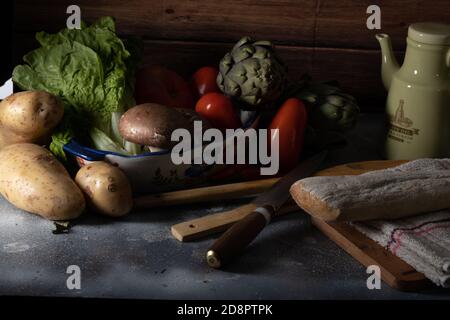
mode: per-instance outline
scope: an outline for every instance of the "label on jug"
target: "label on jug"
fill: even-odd
[[[390,116],[390,121],[388,134],[388,138],[392,139],[401,143],[406,143],[408,144],[412,142],[414,138],[414,136],[419,134],[419,129],[413,127],[414,123],[411,119],[406,116],[404,112],[404,100],[400,100],[394,116]]]

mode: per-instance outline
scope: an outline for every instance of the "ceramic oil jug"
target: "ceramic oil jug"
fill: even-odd
[[[431,23],[418,23],[410,26],[408,32],[406,53],[403,64],[400,68],[394,56],[389,36],[385,34],[377,34],[376,37],[381,46],[382,56],[382,80],[385,87],[389,92],[387,97],[386,110],[388,117],[388,125],[384,149],[385,157],[389,159],[413,159],[427,157],[450,157],[450,25]]]

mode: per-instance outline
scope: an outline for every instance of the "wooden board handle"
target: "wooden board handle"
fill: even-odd
[[[221,231],[228,228],[234,223],[252,212],[257,206],[254,204],[250,203],[234,209],[210,215],[178,224],[172,226],[171,230],[174,237],[180,241],[187,241],[192,240],[192,235],[196,238],[204,236],[205,233],[209,234]]]
[[[177,240],[185,242],[194,240],[216,233],[225,231],[233,224],[242,219],[257,207],[253,204],[248,204],[232,210],[213,214],[183,222],[172,226],[171,230],[172,234]],[[291,199],[276,212],[276,216],[279,216],[301,210]]]

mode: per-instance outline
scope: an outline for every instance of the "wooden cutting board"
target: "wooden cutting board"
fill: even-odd
[[[382,279],[389,285],[394,288],[403,291],[419,291],[433,285],[424,275],[396,256],[346,223],[332,223],[313,218],[312,223],[333,241],[353,257],[365,266],[376,265],[380,267]],[[356,175],[375,170],[398,166],[406,161],[386,161],[372,161],[353,163],[337,166],[320,171],[315,175],[322,176]]]

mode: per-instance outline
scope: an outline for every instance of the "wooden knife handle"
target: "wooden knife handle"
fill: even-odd
[[[243,251],[256,237],[270,221],[274,213],[272,206],[262,206],[264,207],[259,207],[240,221],[236,223],[225,232],[208,250],[206,255],[207,263],[214,268],[220,268],[229,262]]]

